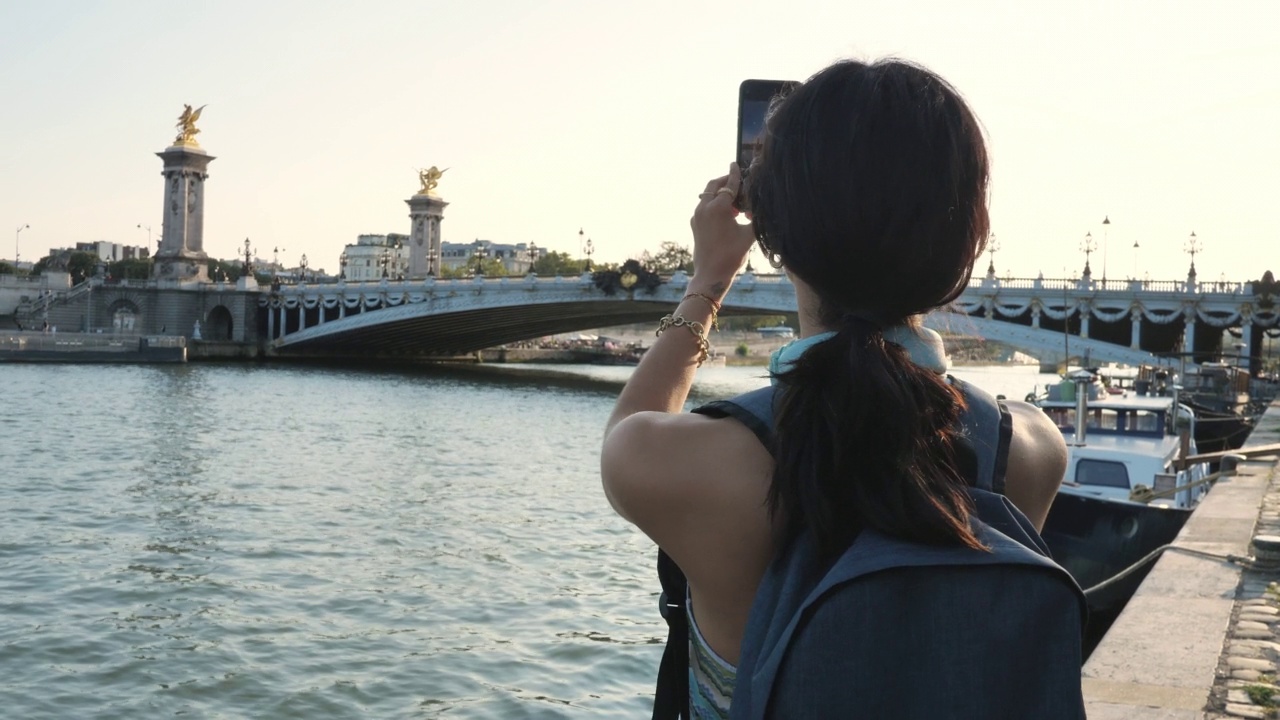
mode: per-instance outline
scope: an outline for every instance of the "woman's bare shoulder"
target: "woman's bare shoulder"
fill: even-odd
[[[762,521],[768,526],[764,503],[774,467],[768,451],[748,428],[731,418],[720,419],[689,413],[640,412],[620,421],[606,436],[600,463],[605,492],[614,509],[674,556],[680,554],[680,547],[703,540],[708,536]]]

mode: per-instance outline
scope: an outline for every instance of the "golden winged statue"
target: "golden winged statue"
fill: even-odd
[[[438,181],[449,168],[442,170],[433,165],[429,168],[424,170],[420,169],[418,172],[421,187],[418,194],[436,196],[435,189],[438,185]]]
[[[184,146],[199,146],[194,137],[201,131],[194,125],[207,105],[203,105],[199,108],[193,110],[192,106],[184,103],[184,110],[175,125],[180,131],[174,142],[175,145]]]

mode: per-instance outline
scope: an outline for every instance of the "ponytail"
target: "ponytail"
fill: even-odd
[[[968,523],[972,507],[957,460],[957,421],[964,406],[962,396],[932,370],[915,365],[902,346],[886,341],[878,324],[863,317],[846,316],[834,336],[806,350],[792,367],[777,376],[782,389],[776,414],[774,444],[775,472],[767,500],[772,517],[781,513],[788,536],[806,528],[813,533],[823,557],[832,558],[848,547],[861,529],[868,528],[909,541],[983,548]]]

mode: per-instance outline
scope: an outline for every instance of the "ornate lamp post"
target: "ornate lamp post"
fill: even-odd
[[[300,259],[300,279],[302,282],[306,282],[307,276],[307,271],[308,261],[307,256],[304,252]]]
[[[253,251],[251,250],[250,239],[246,236],[244,243],[244,262],[242,276],[248,277],[252,277],[253,275],[252,261]]]
[[[475,269],[473,274],[476,276],[483,276],[483,263],[488,254],[488,247],[477,238],[473,252],[473,256],[476,261]]]
[[[15,232],[15,263],[14,272],[17,273],[17,266],[20,261],[20,233],[25,229],[29,229],[29,224],[25,224],[18,226]]]
[[[152,235],[152,230],[151,226],[139,223],[137,226],[138,229],[143,229],[146,231],[148,238],[146,247],[149,248],[151,243]]]
[[[1139,243],[1135,238],[1133,245],[1134,260],[1133,267],[1133,278],[1137,280],[1137,275],[1136,270],[1138,262],[1138,255]]]
[[[987,245],[987,251],[989,255],[989,266],[987,270],[988,276],[994,278],[996,273],[994,265],[994,254],[1000,250],[1000,245],[996,235],[992,233],[989,238]]]
[[[273,247],[273,259],[272,263],[273,267],[272,270],[275,277],[279,277],[279,271],[280,267],[278,257],[280,252],[287,249],[277,247]]]
[[[428,266],[427,275],[434,277],[435,262],[437,259],[437,251],[433,248],[427,248],[426,257]]]
[[[387,249],[383,249],[379,254],[378,260],[381,276],[384,279],[388,278],[388,266],[390,259],[390,251]]]
[[[1185,242],[1184,251],[1188,253],[1191,257],[1189,276],[1196,276],[1195,261],[1195,255],[1203,249],[1202,242],[1193,231]]]
[[[1092,237],[1091,232],[1087,232],[1085,237],[1081,243],[1081,250],[1086,254],[1086,262],[1083,275],[1087,276],[1091,275],[1090,260],[1090,256],[1092,252],[1096,251],[1097,247],[1097,243]]]
[[[532,275],[536,274],[535,269],[535,265],[539,256],[539,249],[536,243],[529,243],[528,256],[529,260],[528,273]]]
[[[348,256],[344,249],[339,258],[340,270],[339,280],[346,281],[346,268],[349,261]]]
[[[591,238],[587,238],[585,245],[585,249],[586,261],[585,270],[590,273],[593,270],[592,259],[594,248],[593,242]]]

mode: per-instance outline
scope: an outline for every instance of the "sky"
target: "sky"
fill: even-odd
[[[1086,232],[1098,242],[1090,263],[1095,277],[1173,279],[1187,276],[1186,240],[1193,231],[1202,245],[1194,260],[1201,280],[1247,280],[1280,268],[1276,210],[1280,205],[1280,2],[1118,1],[1069,3],[840,0],[775,2],[458,0],[295,1],[5,0],[0,15],[0,230],[27,229],[0,237],[0,258],[38,259],[51,249],[99,239],[140,246],[159,235],[163,192],[159,152],[172,143],[183,104],[205,105],[197,141],[213,157],[206,191],[204,249],[212,257],[235,258],[248,237],[260,256],[294,266],[305,252],[310,266],[336,272],[341,249],[362,233],[409,232],[407,198],[418,190],[417,168],[448,167],[437,191],[449,203],[441,229],[445,242],[526,242],[580,256],[579,229],[593,241],[596,261],[620,262],[669,241],[690,245],[689,218],[706,181],[725,172],[734,150],[738,84],[745,78],[804,79],[837,59],[896,56],[926,65],[962,91],[986,129],[993,162],[990,198],[998,275],[1060,277],[1081,271]]]

